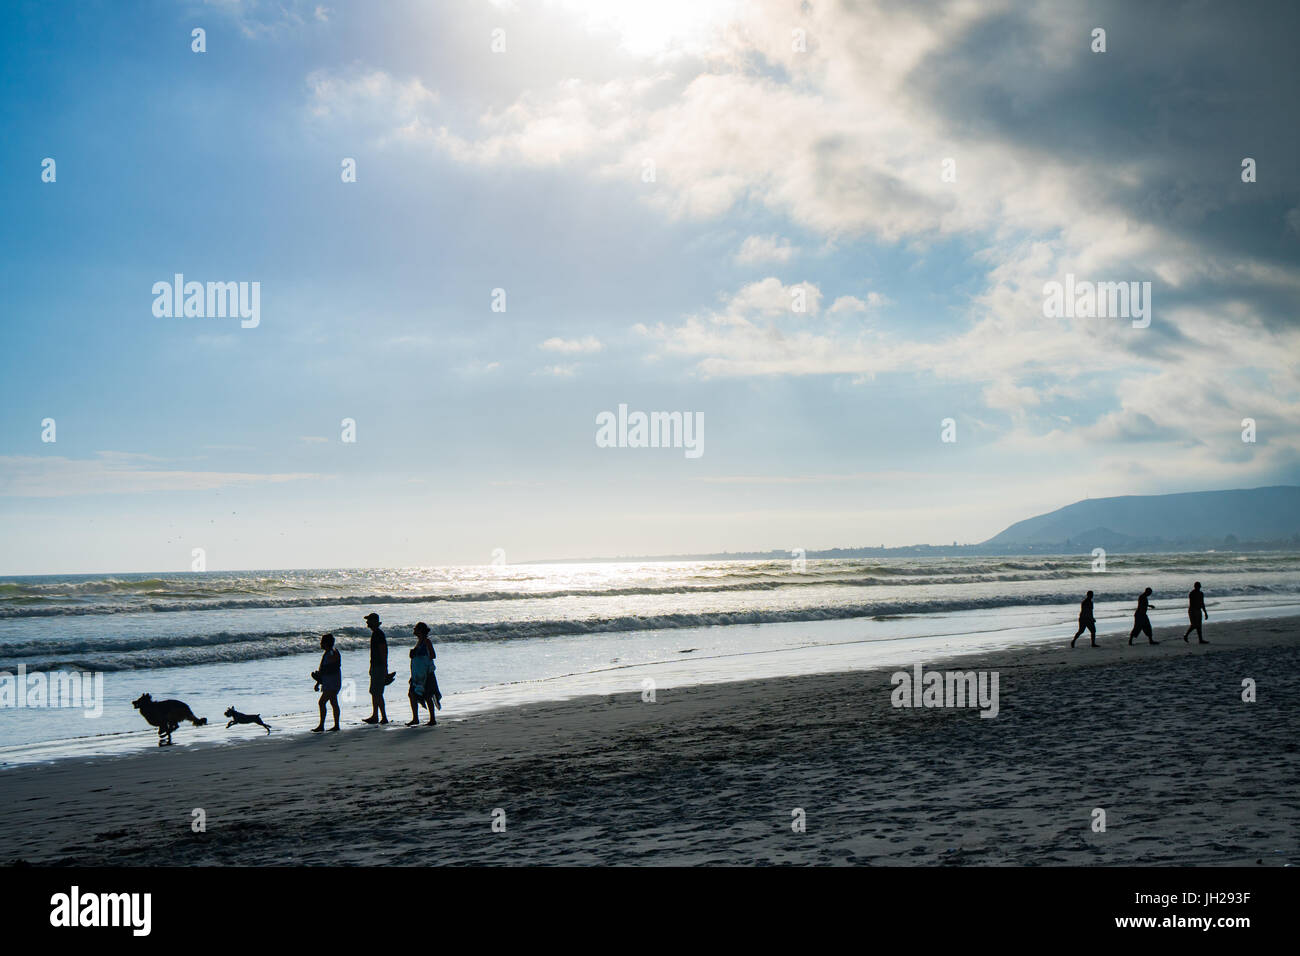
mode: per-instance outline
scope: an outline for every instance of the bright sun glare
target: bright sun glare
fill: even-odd
[[[622,48],[635,55],[651,55],[672,49],[693,50],[703,45],[714,29],[726,22],[737,6],[736,0],[562,0],[561,5],[585,21],[588,29],[594,31],[611,31],[620,35]]]

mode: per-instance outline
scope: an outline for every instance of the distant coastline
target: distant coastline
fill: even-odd
[[[809,560],[908,557],[1060,556],[1064,557],[1087,556],[1099,545],[1063,542],[1058,545],[992,545],[984,544],[932,545],[924,544],[890,547],[836,548],[804,551],[803,557]],[[1142,542],[1135,545],[1118,545],[1106,547],[1109,554],[1139,554],[1233,552],[1251,553],[1300,551],[1300,541],[1289,538],[1275,541],[1226,542],[1222,539],[1185,542]],[[701,561],[789,561],[793,559],[791,550],[774,549],[767,551],[724,552],[691,554],[637,555],[570,558],[544,558],[518,563],[523,564],[560,564]]]
[[[879,557],[920,557],[1090,555],[1098,548],[1111,554],[1300,551],[1300,486],[1282,486],[1141,496],[1134,495],[1082,500],[1048,513],[1021,520],[982,542],[946,545],[864,546],[795,551],[787,550],[720,552],[538,560],[538,564],[666,561],[844,559]]]

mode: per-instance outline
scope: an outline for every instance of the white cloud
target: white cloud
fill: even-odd
[[[275,36],[289,30],[300,30],[311,18],[320,23],[328,23],[329,9],[321,5],[313,5],[307,0],[202,0],[205,6],[229,18],[243,35],[251,39]]]
[[[156,460],[146,456],[117,452],[100,452],[95,459],[73,459],[62,457],[20,456],[0,456],[0,497],[61,497],[82,495],[133,494],[178,491],[203,491],[237,485],[276,483],[320,479],[323,475],[307,473],[276,473],[266,474],[149,469],[142,466],[141,462]]]
[[[795,303],[802,301],[805,314],[816,315],[820,310],[822,294],[817,286],[807,282],[785,285],[774,277],[768,277],[756,282],[748,284],[729,298],[725,310],[727,314],[736,315],[751,313],[767,316],[795,314]]]
[[[459,162],[477,164],[515,163],[527,165],[553,165],[563,162],[613,158],[613,149],[629,142],[635,122],[626,105],[646,95],[659,84],[660,76],[594,84],[572,78],[543,93],[527,91],[505,108],[488,112],[478,119],[479,137],[463,136],[442,125],[435,131],[435,145]],[[641,157],[634,162],[639,173]]]
[[[574,376],[577,370],[577,366],[573,364],[564,365],[562,364],[545,366],[538,370],[538,374],[547,375],[559,378],[569,378]]]
[[[773,216],[836,245],[857,240],[904,244],[918,258],[944,239],[960,237],[986,278],[965,311],[913,334],[864,328],[862,315],[888,303],[879,293],[838,296],[823,310],[820,287],[807,284],[808,312],[792,313],[788,287],[773,277],[743,286],[716,309],[636,329],[659,346],[649,359],[686,358],[702,376],[848,375],[860,380],[891,371],[979,386],[985,406],[1009,414],[1027,435],[1062,420],[1053,405],[1087,387],[1100,417],[1078,431],[1098,441],[1173,440],[1259,407],[1293,422],[1300,408],[1296,334],[1271,330],[1247,299],[1195,310],[1177,300],[1197,291],[1243,288],[1279,298],[1300,293],[1300,266],[1262,261],[1186,227],[1228,202],[1210,189],[1187,190],[1169,177],[1185,167],[1186,155],[1142,149],[1081,151],[1023,122],[1014,132],[1021,108],[1045,91],[1059,99],[1080,81],[1080,62],[1092,65],[1059,5],[1041,1],[1014,7],[1019,39],[996,54],[1006,60],[988,69],[970,41],[1012,7],[1004,2],[812,4],[795,10],[781,0],[757,0],[721,11],[723,30],[689,55],[626,57],[586,78],[534,84],[461,126],[438,125],[431,134],[434,147],[464,164],[550,166],[563,175],[614,180],[669,219],[719,220],[734,214]],[[1118,321],[1043,319],[1042,286],[1067,274],[1102,281],[1153,281],[1155,304],[1152,329],[1138,330]],[[733,258],[738,264],[787,263],[797,251],[775,233],[747,236]],[[1157,217],[1157,205],[1134,200],[1163,185],[1178,192],[1182,219]],[[990,111],[947,112],[968,90],[950,86],[953,77],[967,77]],[[808,51],[791,50],[791,23],[808,31]],[[1282,213],[1286,229],[1300,232],[1300,210]],[[943,180],[941,162],[955,160],[956,182]],[[361,93],[403,100],[374,83]],[[1180,402],[1190,382],[1215,383]],[[654,162],[654,182],[641,180],[646,159]],[[1021,87],[1030,66],[1037,86]]]
[[[983,394],[985,404],[992,408],[1007,411],[1018,411],[1040,404],[1041,399],[1035,389],[1024,386],[1018,386],[1007,380],[998,380],[984,389]]]
[[[773,235],[771,236],[750,236],[746,238],[734,257],[735,262],[742,265],[749,265],[771,263],[788,263],[796,251],[787,239]]]
[[[368,135],[381,145],[394,141],[429,141],[435,137],[434,110],[440,100],[437,93],[428,89],[419,78],[398,79],[383,70],[353,70],[341,72],[316,70],[305,78],[310,94],[309,112],[315,120],[347,123],[354,128],[369,131]]]
[[[820,484],[868,481],[911,481],[934,478],[949,480],[950,476],[945,473],[933,473],[896,470],[887,471],[804,475],[724,475],[695,477],[691,480],[707,483],[726,484]]]
[[[867,311],[867,303],[857,297],[849,295],[837,297],[828,311],[832,314],[837,314],[849,312],[861,313]]]
[[[558,337],[552,337],[540,343],[539,348],[543,350],[570,354],[583,353],[593,353],[601,351],[605,346],[594,336],[589,335],[581,339],[565,339]]]
[[[890,300],[882,294],[873,291],[868,293],[865,300],[851,295],[841,296],[836,298],[829,310],[830,314],[855,313],[862,313],[890,304]]]

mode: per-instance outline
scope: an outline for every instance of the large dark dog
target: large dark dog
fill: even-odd
[[[196,727],[207,724],[206,718],[197,718],[187,704],[177,700],[153,701],[151,695],[146,693],[133,702],[133,706],[138,709],[149,723],[158,728],[159,746],[172,745],[171,734],[178,728],[181,720],[190,720]]]

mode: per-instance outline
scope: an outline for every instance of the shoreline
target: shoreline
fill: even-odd
[[[1300,690],[1300,620],[1283,618],[1216,624],[1207,646],[1181,644],[1181,628],[1158,628],[1159,648],[1113,641],[1096,649],[1059,642],[921,661],[929,671],[951,663],[1000,673],[1000,713],[987,721],[974,709],[894,708],[890,701],[892,667],[658,689],[652,704],[635,692],[520,705],[442,721],[437,728],[354,728],[335,735],[286,735],[10,768],[0,772],[9,825],[0,837],[0,863],[143,865],[523,863],[1211,864],[1300,862],[1300,812],[1293,807],[1300,771],[1294,740],[1300,735]],[[1259,682],[1257,702],[1240,701],[1242,677]],[[1091,812],[1107,809],[1108,832],[1090,831]],[[790,830],[795,808],[806,812],[807,831]],[[492,832],[493,810],[505,811],[506,833]],[[194,810],[204,810],[207,832],[191,831]]]
[[[892,668],[920,659],[946,659],[1055,645],[1072,626],[1028,605],[1009,609],[875,619],[867,631],[855,620],[829,620],[812,623],[745,625],[644,633],[657,652],[647,657],[642,649],[623,643],[598,649],[596,654],[619,655],[606,664],[570,673],[556,673],[459,688],[454,681],[465,663],[451,656],[455,648],[444,648],[441,676],[448,716],[479,715],[506,708],[639,691],[647,679],[664,688]],[[185,669],[185,678],[169,685],[158,680],[170,670],[139,674],[129,684],[118,674],[102,702],[104,730],[88,734],[77,733],[85,724],[77,708],[17,710],[8,727],[8,739],[30,734],[26,741],[0,743],[0,775],[18,767],[146,752],[156,749],[157,735],[130,706],[131,698],[148,689],[156,699],[180,698],[210,722],[200,729],[184,724],[175,737],[178,749],[239,745],[256,731],[224,729],[225,718],[214,717],[232,704],[246,713],[260,713],[275,727],[275,736],[302,735],[317,722],[314,694],[295,693],[293,702],[273,695],[257,704],[249,699],[250,677],[282,684],[291,680],[286,673],[210,671],[212,664]],[[1215,608],[1213,627],[1272,618],[1300,617],[1300,604]],[[342,701],[344,729],[352,733],[371,708],[359,675],[354,699]],[[1132,618],[1111,613],[1098,613],[1099,640],[1107,644],[1123,641]],[[276,658],[276,665],[299,678],[317,665],[315,653],[302,658]],[[396,714],[407,706],[404,687],[394,683],[387,697]],[[591,635],[567,639],[573,647],[591,642]],[[1166,610],[1152,615],[1168,626],[1172,615]],[[556,639],[549,639],[545,648],[554,652]],[[291,706],[278,710],[271,701]]]

